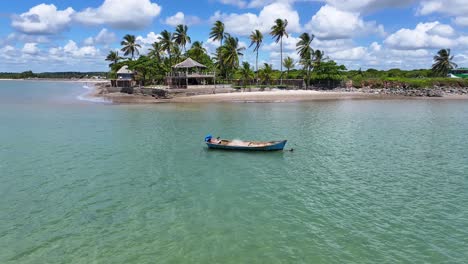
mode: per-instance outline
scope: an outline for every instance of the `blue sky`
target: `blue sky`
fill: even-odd
[[[468,66],[468,6],[465,0],[203,0],[196,1],[166,0],[84,0],[80,1],[64,0],[23,0],[19,1],[1,1],[0,6],[0,60],[0,71],[16,72],[30,70],[37,72],[50,71],[107,71],[107,63],[103,60],[109,51],[118,49],[121,38],[127,33],[136,35],[142,47],[141,53],[145,54],[151,43],[157,40],[158,33],[165,29],[172,30],[177,23],[189,24],[189,33],[192,39],[202,41],[209,52],[213,52],[218,43],[208,39],[209,31],[214,21],[221,20],[226,24],[226,31],[239,38],[242,45],[248,47],[250,43],[247,37],[252,30],[260,29],[266,37],[260,52],[260,63],[266,62],[278,67],[280,59],[279,48],[268,35],[269,29],[276,18],[288,19],[290,37],[284,40],[284,55],[298,60],[295,48],[298,36],[303,32],[314,34],[313,48],[324,50],[328,57],[352,69],[430,68],[434,54],[441,48],[451,48],[457,63],[461,66]],[[255,56],[252,49],[247,49],[241,59],[254,64]]]

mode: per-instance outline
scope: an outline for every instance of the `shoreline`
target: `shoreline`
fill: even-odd
[[[347,91],[343,89],[332,91],[306,90],[280,90],[258,91],[246,92],[248,91],[237,91],[223,92],[214,94],[210,93],[200,94],[191,94],[190,88],[183,94],[173,93],[171,98],[156,98],[149,95],[138,94],[114,93],[109,93],[106,87],[101,85],[95,84],[93,90],[86,96],[114,104],[149,104],[172,103],[283,103],[302,102],[326,100],[429,100],[468,100],[468,95],[446,95],[442,97],[407,96],[394,94],[383,94],[365,90],[357,91]],[[172,90],[167,90],[170,94]]]

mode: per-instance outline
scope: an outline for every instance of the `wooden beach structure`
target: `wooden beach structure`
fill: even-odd
[[[130,70],[129,70],[127,65],[123,65],[117,72],[117,79],[112,79],[111,82],[111,86],[114,87],[118,87],[127,88],[132,87],[136,85],[135,76],[135,72]]]
[[[189,85],[198,85],[215,84],[215,79],[216,77],[214,72],[208,72],[206,66],[188,57],[186,60],[171,67],[173,70],[167,74],[166,79],[166,83],[170,88],[174,88],[178,89],[183,88],[183,89],[188,88]]]

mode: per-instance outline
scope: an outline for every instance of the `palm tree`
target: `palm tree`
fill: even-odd
[[[271,83],[273,73],[273,69],[271,64],[264,63],[264,65],[262,69],[260,71],[260,77],[263,83],[267,85]]]
[[[112,62],[109,65],[111,68],[118,63],[119,60],[121,59],[123,59],[119,56],[118,51],[110,51],[105,60]]]
[[[289,70],[294,67],[295,63],[293,59],[292,58],[288,56],[288,57],[284,59],[283,64],[283,65],[287,70],[287,76],[285,77],[289,78]]]
[[[225,32],[225,28],[224,23],[218,20],[218,21],[215,22],[213,27],[211,28],[209,38],[212,39],[214,40],[212,41],[220,41],[220,47],[224,46],[223,45],[223,41],[227,36],[227,34]],[[221,52],[217,52],[218,54],[218,64],[221,71],[223,70],[223,62],[221,56]]]
[[[242,64],[242,66],[238,71],[241,76],[241,78],[243,81],[244,88],[246,86],[247,82],[248,82],[253,78],[253,74],[254,75],[249,63],[244,61]]]
[[[162,49],[167,52],[167,53],[169,57],[169,66],[172,67],[172,58],[171,53],[173,49],[174,44],[172,41],[172,33],[171,33],[165,29],[164,32],[163,30],[158,38]]]
[[[193,59],[200,62],[203,55],[207,53],[206,49],[203,46],[203,42],[197,41],[195,41],[192,45],[188,52],[188,54],[193,57]]]
[[[173,44],[171,53],[174,59],[174,64],[176,64],[180,62],[181,62],[182,58],[182,53],[180,47],[178,45],[174,45]]]
[[[213,27],[211,29],[210,33],[209,38],[214,40],[215,41],[220,41],[220,46],[224,45],[223,44],[223,40],[226,36],[224,23],[218,20],[218,21],[215,22]]]
[[[257,85],[258,83],[258,57],[259,49],[262,44],[263,40],[263,34],[258,30],[256,30],[252,32],[250,36],[251,43],[249,47],[249,48],[255,44],[254,51],[255,53],[256,51],[256,75]]]
[[[319,50],[315,50],[313,54],[313,67],[316,68],[320,66],[321,62],[328,59],[328,57],[325,58],[324,55],[324,51]]]
[[[148,56],[152,58],[154,58],[158,61],[162,60],[161,59],[161,55],[165,52],[164,51],[160,43],[158,42],[154,42],[149,50]]]
[[[300,58],[299,65],[300,63],[303,67],[303,70],[306,71],[306,76],[305,81],[306,85],[306,89],[308,89],[309,81],[310,83],[310,74],[312,69],[314,65],[313,56],[313,51],[311,50],[303,54],[304,55]]]
[[[448,75],[449,71],[457,67],[457,64],[456,64],[452,61],[454,56],[451,56],[451,50],[449,49],[441,49],[441,51],[440,49],[435,57],[434,55],[434,63],[432,66],[432,71],[433,71],[435,75],[446,77]]]
[[[136,39],[134,35],[126,34],[121,42],[122,47],[123,46],[121,50],[122,51],[124,52],[124,56],[128,56],[130,53],[133,61],[134,58],[134,56],[135,52],[138,56],[139,53],[138,48],[142,48],[140,47],[142,46],[136,43]]]
[[[288,32],[287,34],[286,28],[288,24],[288,22],[285,18],[284,20],[278,18],[278,19],[275,20],[275,25],[271,27],[271,30],[270,35],[274,38],[276,43],[280,42],[280,52],[281,56],[280,61],[281,62],[283,61],[282,54],[282,40],[284,36],[288,37]],[[282,62],[281,64],[280,62],[281,72],[281,76],[280,83],[282,86]]]
[[[301,58],[305,57],[305,56],[313,53],[313,51],[311,47],[311,44],[313,40],[315,37],[313,34],[309,35],[308,33],[304,33],[299,36],[299,40],[296,45],[296,50]]]
[[[243,56],[243,55],[242,51],[245,50],[245,47],[239,47],[239,39],[231,36],[227,36],[225,44],[221,46],[220,53],[220,57],[223,62],[225,66],[227,66],[231,69],[237,69],[239,65],[239,56]]]
[[[191,39],[188,35],[188,29],[187,25],[184,25],[180,24],[178,25],[177,25],[175,33],[173,34],[173,38],[174,42],[184,48],[184,54],[186,51],[186,45],[187,43],[191,43]]]

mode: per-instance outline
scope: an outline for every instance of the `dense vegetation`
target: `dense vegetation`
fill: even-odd
[[[108,76],[108,72],[54,72],[34,73],[31,71],[24,71],[26,72],[16,73],[0,72],[0,79],[33,79],[37,78],[44,79],[72,79],[95,78],[105,78]]]

